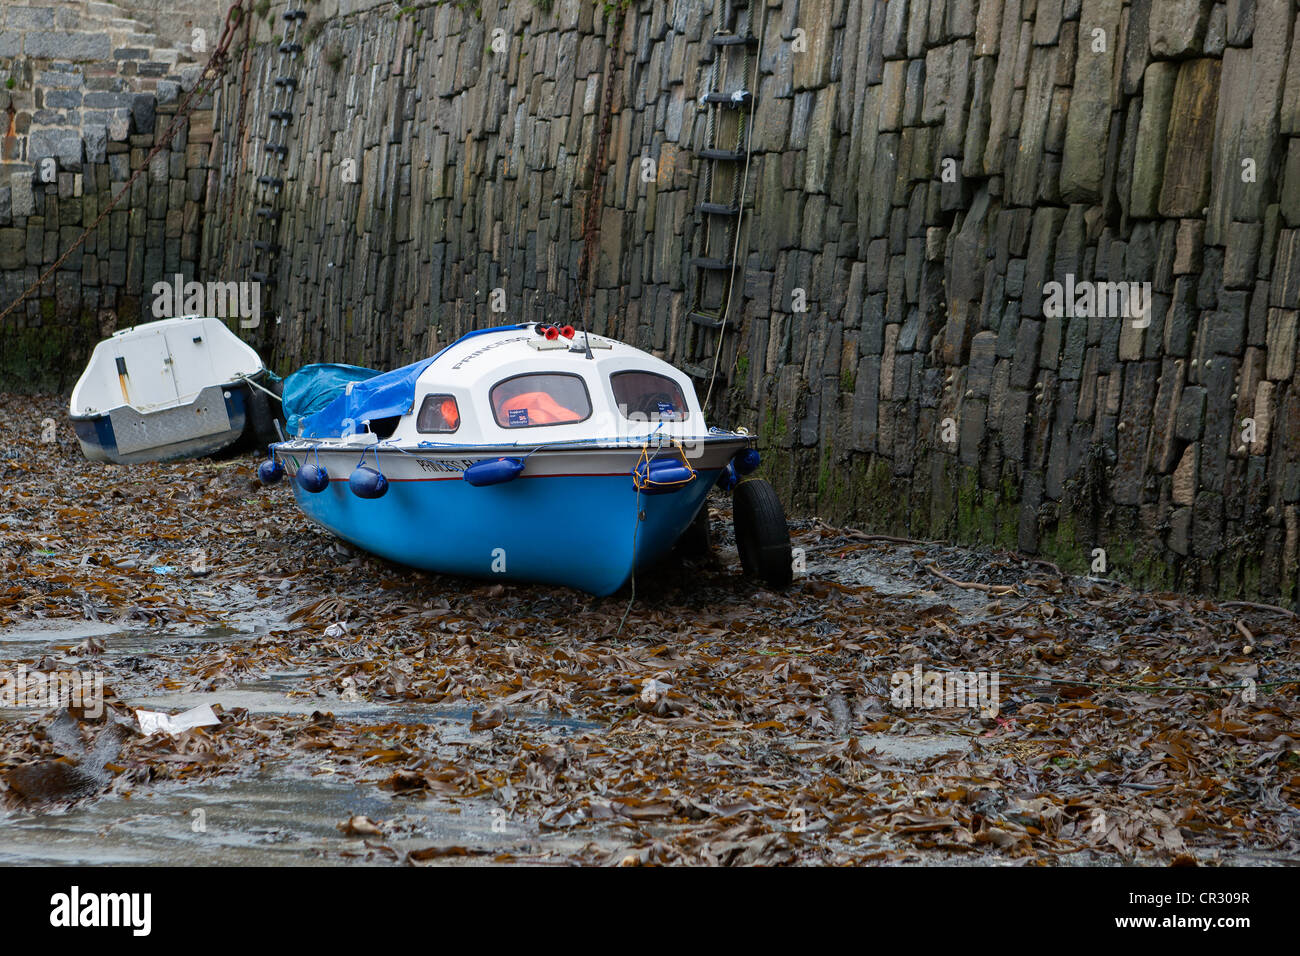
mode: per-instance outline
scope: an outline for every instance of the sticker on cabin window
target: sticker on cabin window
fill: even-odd
[[[671,402],[659,401],[657,404],[657,411],[661,414],[673,414],[677,411]]]
[[[509,426],[529,426],[529,415],[527,409],[509,409],[508,414]]]

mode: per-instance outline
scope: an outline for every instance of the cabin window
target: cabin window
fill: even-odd
[[[418,413],[416,423],[417,431],[421,433],[452,433],[458,430],[460,422],[458,406],[454,396],[447,394],[431,394],[424,397]]]
[[[616,404],[625,418],[635,421],[657,422],[668,421],[685,421],[689,414],[689,407],[680,386],[672,379],[659,374],[641,371],[625,371],[612,374],[610,380]]]
[[[592,408],[586,385],[580,376],[566,373],[531,373],[511,377],[495,385],[491,390],[490,399],[496,421],[502,428],[516,428],[580,422],[591,416]]]

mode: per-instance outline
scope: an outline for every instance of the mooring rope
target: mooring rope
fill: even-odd
[[[641,503],[643,492],[641,486],[636,484],[636,497],[634,503],[634,520],[632,533],[631,560],[629,577],[630,585],[630,596],[614,637],[620,637],[635,601],[636,593],[636,583],[635,574],[637,555],[637,546],[639,526],[641,522]]]
[[[649,491],[655,488],[670,488],[683,486],[695,480],[698,474],[687,459],[684,449],[678,440],[670,437],[671,444],[675,447],[684,466],[689,473],[687,477],[672,481],[656,481],[650,477],[650,462],[656,460],[663,449],[662,442],[656,448],[656,453],[653,457],[648,454],[650,446],[648,440],[642,447],[641,455],[632,473],[634,483],[639,491]],[[645,465],[644,476],[640,470],[643,464]]]
[[[281,401],[281,396],[268,389],[252,379],[249,375],[245,374],[235,376],[235,380],[244,382],[262,391],[278,401]]]

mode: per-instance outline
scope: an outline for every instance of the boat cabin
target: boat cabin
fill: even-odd
[[[707,434],[703,413],[689,378],[668,363],[632,346],[599,336],[541,325],[527,325],[484,330],[465,336],[429,360],[347,386],[343,394],[321,412],[304,420],[301,437],[311,439],[350,438],[367,434],[402,444],[530,445],[596,438],[637,438],[653,433],[674,438]]]

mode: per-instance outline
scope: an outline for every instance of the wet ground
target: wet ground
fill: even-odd
[[[1052,566],[1009,554],[889,540],[804,519],[792,524],[806,566],[788,593],[771,593],[739,576],[725,496],[711,501],[715,550],[709,559],[674,558],[626,592],[599,600],[567,590],[445,578],[394,566],[344,546],[300,516],[287,486],[257,486],[252,457],[123,468],[83,461],[56,400],[0,397],[0,420],[19,441],[0,456],[0,670],[31,675],[99,675],[104,711],[28,701],[0,708],[0,862],[339,864],[617,863],[925,863],[1079,865],[1297,862],[1300,806],[1297,621],[1286,609],[1222,604],[1063,576]],[[172,735],[138,733],[137,709],[177,714],[207,704],[221,723]],[[955,699],[940,686],[956,670],[985,680],[979,700]]]

